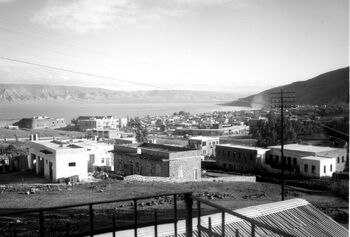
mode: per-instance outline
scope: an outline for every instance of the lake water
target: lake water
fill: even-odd
[[[81,115],[111,115],[117,117],[135,117],[137,116],[142,117],[148,115],[152,116],[155,115],[169,115],[182,110],[194,114],[217,111],[228,111],[247,110],[252,108],[225,106],[221,106],[214,103],[133,103],[102,103],[74,102],[70,103],[64,102],[56,102],[20,103],[8,103],[0,104],[0,120],[6,120],[19,119],[25,117],[41,116],[58,117],[63,117],[68,121]]]

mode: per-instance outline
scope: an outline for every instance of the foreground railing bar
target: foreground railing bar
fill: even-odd
[[[236,228],[235,237],[239,237],[239,230],[237,229]]]
[[[70,228],[69,222],[67,222],[66,225],[66,236],[69,236]]]
[[[199,227],[201,224],[201,210],[200,201],[197,200],[197,220],[198,224],[197,222],[198,230],[198,237],[201,237],[201,229]]]
[[[193,201],[191,193],[186,193],[184,198],[185,202],[186,210],[186,237],[192,237],[193,235],[192,224],[192,220],[193,216],[192,209]]]
[[[158,237],[158,223],[157,210],[154,210],[154,224],[155,222],[154,227],[155,237]]]
[[[209,237],[212,237],[212,230],[211,217],[209,217],[208,220],[208,225],[209,233],[208,231]]]
[[[93,209],[93,205],[91,204],[89,204],[89,208],[90,222],[90,236],[93,237],[94,233],[94,224],[93,217],[94,219]]]
[[[198,226],[198,230],[203,231],[203,232],[208,234],[209,236],[210,230],[209,229],[203,226]],[[214,237],[222,237],[217,233],[215,232],[211,232],[211,236]]]
[[[169,193],[165,194],[148,196],[138,197],[131,199],[130,198],[126,199],[119,199],[102,201],[94,202],[90,202],[77,204],[61,206],[57,206],[42,208],[37,208],[28,210],[16,211],[5,213],[0,213],[0,216],[14,215],[18,214],[22,214],[40,212],[41,210],[46,211],[62,209],[77,207],[89,206],[90,204],[95,205],[105,204],[119,202],[131,201],[135,199],[138,200],[148,199],[153,198],[164,196],[171,196],[177,194],[182,194],[186,195],[187,194],[191,194],[190,192],[188,193]]]
[[[222,224],[221,229],[222,233],[221,236],[224,237],[225,235],[225,212],[222,212]]]
[[[238,217],[251,223],[257,225],[255,226],[261,227],[276,233],[286,237],[297,237],[293,235],[283,231],[274,227],[272,227],[261,222],[255,220],[251,218],[245,216],[229,209],[221,206],[217,204],[211,202],[198,197],[196,197],[192,195],[192,198],[201,202],[209,206],[215,207],[216,208],[221,211],[223,211],[231,215]]]
[[[251,236],[254,237],[255,237],[255,224],[253,223],[251,223]]]
[[[135,199],[133,200],[134,210],[134,236],[137,237],[137,223],[138,225],[137,220],[137,199]]]
[[[113,213],[112,222],[113,220],[112,226],[113,230],[112,235],[114,237],[116,236],[115,231],[116,227],[115,218],[115,213]]]
[[[177,237],[177,224],[178,220],[177,213],[177,195],[175,194],[173,195],[174,201],[174,233],[175,237]]]
[[[42,209],[39,213],[39,219],[40,223],[39,228],[40,228],[39,233],[40,233],[40,237],[44,237],[45,236],[44,221],[44,214]]]

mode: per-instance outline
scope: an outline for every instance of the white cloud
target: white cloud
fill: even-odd
[[[228,1],[230,0],[98,0],[77,0],[71,1],[53,0],[49,0],[39,11],[34,17],[33,21],[50,28],[59,29],[65,31],[70,31],[80,33],[91,31],[117,27],[121,25],[130,25],[147,26],[161,21],[164,17],[180,17],[191,12],[200,7],[209,7],[215,5],[235,2],[240,0]]]
[[[0,4],[9,3],[9,2],[13,2],[16,0],[0,0]]]

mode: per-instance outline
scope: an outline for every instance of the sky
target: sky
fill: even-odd
[[[296,81],[306,80],[323,73],[349,65],[349,0],[97,0],[0,0],[0,83],[27,83],[99,87],[118,90],[139,90],[160,89],[218,91],[249,94]]]

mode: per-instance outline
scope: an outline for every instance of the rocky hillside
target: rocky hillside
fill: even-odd
[[[318,105],[332,103],[348,103],[349,99],[349,67],[336,70],[325,73],[311,79],[304,81],[295,82],[290,84],[270,89],[257,94],[236,100],[224,105],[237,106],[246,106],[257,107],[271,104],[270,103],[270,98],[271,92],[279,92],[282,88],[286,91],[291,91],[295,92],[296,104],[303,104]]]
[[[236,98],[233,94],[229,93],[195,91],[175,90],[163,90],[141,91],[116,91],[98,88],[75,87],[71,86],[34,85],[16,84],[0,84],[0,102],[27,102],[36,101],[59,100],[75,100],[83,101],[81,100],[101,101],[124,102],[173,102],[196,102],[213,101],[217,102],[224,101],[229,101]]]

